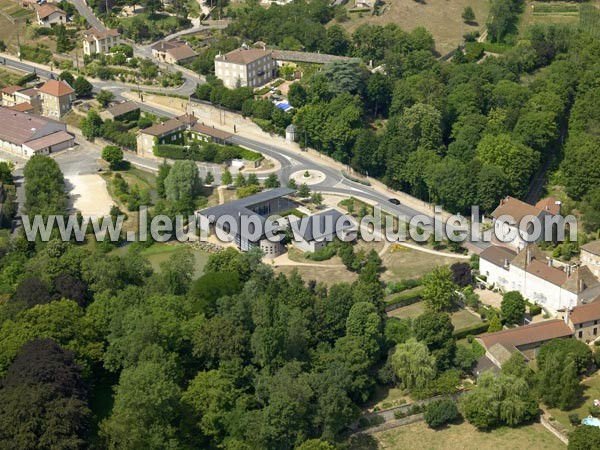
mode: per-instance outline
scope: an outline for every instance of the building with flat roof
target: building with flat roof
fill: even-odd
[[[296,190],[285,187],[282,187],[263,191],[254,195],[217,206],[195,212],[198,218],[199,228],[211,234],[218,229],[225,233],[232,235],[234,244],[242,251],[247,251],[253,248],[259,247],[267,257],[274,257],[283,253],[285,247],[279,242],[273,242],[267,239],[264,231],[266,226],[277,226],[269,216],[289,210],[295,206],[295,202],[285,197],[293,194]],[[246,226],[246,221],[258,221],[258,224]],[[256,226],[262,227],[259,231]]]
[[[12,110],[4,107],[0,107],[0,148],[9,152],[28,158],[34,155],[46,155],[74,146],[74,136],[66,132],[66,124],[32,114]]]
[[[336,237],[343,241],[349,242],[355,240],[357,235],[357,227],[353,220],[348,216],[335,209],[331,209],[312,215],[303,224],[300,218],[293,216],[289,216],[290,225],[294,236],[293,244],[298,248],[306,252],[314,252],[324,247]]]
[[[114,29],[110,29],[103,31],[101,31],[93,27],[83,32],[83,50],[84,54],[90,56],[96,54],[104,54],[109,53],[111,48],[120,44],[121,43],[119,30]]]

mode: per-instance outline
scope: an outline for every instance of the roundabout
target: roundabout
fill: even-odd
[[[326,177],[324,173],[318,170],[314,170],[302,170],[294,172],[290,175],[290,179],[293,179],[297,184],[299,186],[303,184],[307,184],[308,186],[315,185],[321,183],[325,181]]]

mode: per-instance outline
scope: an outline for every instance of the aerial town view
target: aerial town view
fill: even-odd
[[[600,0],[0,0],[0,450],[600,450]]]

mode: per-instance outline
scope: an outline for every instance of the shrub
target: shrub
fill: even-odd
[[[538,315],[542,313],[542,307],[539,305],[534,304],[529,306],[529,313],[532,317]]]
[[[438,428],[457,419],[460,415],[457,407],[453,400],[446,398],[432,402],[428,405],[424,416],[426,423],[432,428]]]
[[[490,323],[484,322],[476,324],[471,326],[460,329],[453,332],[453,337],[456,339],[461,339],[466,337],[469,335],[476,335],[484,333],[488,330],[489,324]]]
[[[580,419],[578,414],[576,413],[572,413],[568,415],[569,422],[574,426],[579,424],[580,423]]]
[[[37,74],[32,72],[27,74],[23,76],[17,80],[16,84],[22,86],[39,78]]]
[[[159,157],[169,158],[174,159],[187,159],[187,153],[185,147],[180,145],[168,144],[160,144],[156,146],[154,154]]]
[[[594,417],[600,417],[600,407],[594,405],[590,405],[588,409],[589,414],[593,416]]]

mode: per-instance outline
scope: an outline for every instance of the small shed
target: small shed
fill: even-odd
[[[293,124],[291,124],[287,126],[285,130],[286,141],[289,142],[294,142],[296,139],[295,128]]]

